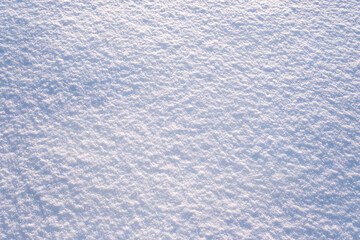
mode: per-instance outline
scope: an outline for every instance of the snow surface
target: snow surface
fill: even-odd
[[[287,1],[273,0],[239,1],[217,0],[202,1],[182,0],[178,1],[52,0],[13,1],[5,0],[0,5],[0,239],[360,239],[360,2],[356,0]]]

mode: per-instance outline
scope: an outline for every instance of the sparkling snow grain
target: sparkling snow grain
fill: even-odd
[[[360,47],[360,4],[357,0],[336,1],[71,1],[3,1],[0,7],[0,239],[358,239],[360,232]]]

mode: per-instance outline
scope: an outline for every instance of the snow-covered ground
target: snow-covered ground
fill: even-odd
[[[204,1],[181,0],[177,1],[55,0],[9,1],[0,2],[0,239],[360,239],[360,4],[359,0],[283,1],[278,0]]]

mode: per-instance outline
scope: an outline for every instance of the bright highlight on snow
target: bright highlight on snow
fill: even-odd
[[[2,1],[0,7],[0,239],[358,239],[360,232],[360,110],[360,26],[359,21],[360,5],[358,1],[184,1],[41,1]]]

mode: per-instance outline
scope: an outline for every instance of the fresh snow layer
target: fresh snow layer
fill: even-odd
[[[243,0],[239,1],[217,0],[203,1],[181,0],[177,1],[55,0],[5,1],[0,4],[0,239],[360,239],[360,4],[358,0],[287,1]]]

